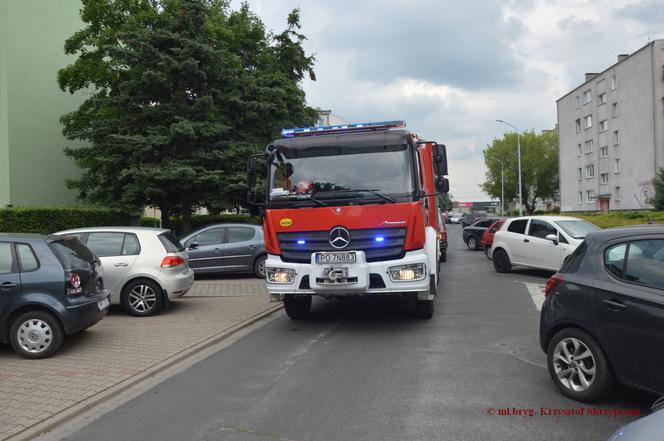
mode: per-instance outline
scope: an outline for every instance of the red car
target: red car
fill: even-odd
[[[499,230],[502,225],[506,220],[502,219],[494,222],[490,226],[484,233],[480,242],[480,249],[485,251],[485,253],[491,261],[491,249],[494,237],[495,232]]]

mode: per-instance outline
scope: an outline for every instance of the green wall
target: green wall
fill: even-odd
[[[5,133],[6,140],[0,135],[0,182],[4,186],[0,191],[0,206],[10,203],[15,206],[44,205],[75,205],[75,193],[65,187],[65,179],[77,177],[80,173],[71,160],[64,156],[63,148],[76,145],[62,136],[59,119],[62,114],[74,110],[84,100],[84,95],[71,95],[59,89],[57,83],[57,71],[73,61],[73,57],[65,56],[63,49],[65,39],[84,26],[79,19],[80,0],[0,0],[0,19],[2,26],[0,37],[0,133]],[[9,201],[7,202],[5,186],[8,179],[9,185]],[[2,131],[4,114],[6,129]],[[5,94],[3,102],[3,78]]]

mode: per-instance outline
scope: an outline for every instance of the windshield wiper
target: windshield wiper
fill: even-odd
[[[321,206],[328,206],[328,204],[322,201],[315,198],[311,195],[307,195],[301,194],[303,195],[284,195],[287,199],[288,200],[309,200],[316,203]],[[272,198],[271,201],[276,202],[280,202],[280,200],[279,199],[284,196],[281,196],[276,198]]]
[[[377,191],[379,190],[361,189],[344,189],[340,190],[334,190],[316,191],[311,194],[326,194],[326,195],[331,193],[337,195],[342,195],[350,193],[370,193],[383,199],[391,203],[396,203],[396,200],[393,198],[382,194]]]
[[[361,189],[352,189],[351,192],[367,192],[375,195],[391,203],[396,203],[396,199],[393,198],[382,194],[377,191],[379,190]]]

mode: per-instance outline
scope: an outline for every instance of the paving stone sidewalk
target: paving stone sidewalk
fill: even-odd
[[[225,331],[275,307],[268,301],[263,280],[248,278],[198,281],[186,296],[172,303],[170,308],[160,315],[144,318],[131,317],[114,306],[105,319],[82,333],[67,338],[61,349],[54,357],[43,360],[25,360],[14,354],[8,345],[0,345],[0,441],[20,436],[22,432],[54,416],[63,415],[83,402],[139,377],[156,366],[180,359],[192,348],[218,337]]]

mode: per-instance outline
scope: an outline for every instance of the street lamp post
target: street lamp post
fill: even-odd
[[[517,135],[517,145],[518,167],[518,179],[519,193],[518,191],[519,197],[519,215],[521,216],[523,215],[522,192],[522,184],[521,161],[520,136],[520,130],[515,126],[503,120],[496,120],[496,121],[507,125],[511,127],[516,131]]]
[[[505,215],[504,206],[504,163],[503,161],[496,158],[487,157],[488,160],[491,160],[499,162],[501,166],[501,215],[503,216]]]

